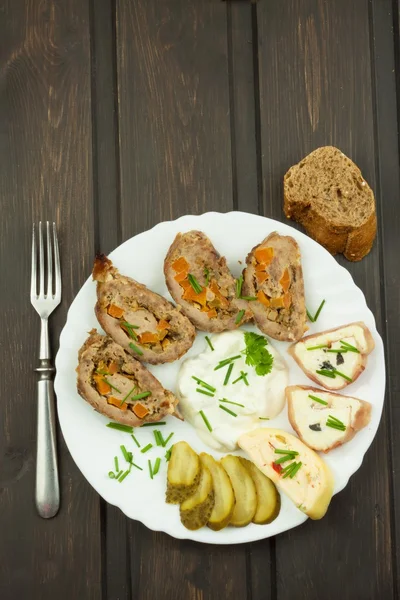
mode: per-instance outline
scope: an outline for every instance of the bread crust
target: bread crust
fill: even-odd
[[[355,397],[351,397],[360,402],[361,406],[357,412],[353,425],[347,428],[345,434],[341,440],[339,440],[326,449],[322,450],[325,454],[351,440],[355,435],[359,431],[368,425],[370,421],[372,407],[370,403]],[[288,409],[288,418],[292,427],[296,432],[299,438],[307,445],[311,448],[317,451],[321,451],[306,443],[303,437],[300,429],[297,424],[295,416],[295,411],[292,397],[294,392],[299,389],[306,390],[315,395],[319,394],[322,392],[328,393],[324,390],[310,386],[300,385],[294,385],[292,386],[287,386],[285,391]],[[330,395],[342,398],[347,397],[332,391],[329,391]]]
[[[350,261],[359,261],[370,252],[376,235],[377,223],[375,205],[373,212],[362,225],[355,227],[350,223],[346,226],[338,226],[321,213],[320,208],[314,206],[311,200],[295,198],[293,192],[297,186],[293,181],[300,166],[316,152],[337,152],[337,148],[329,147],[323,147],[316,150],[303,159],[300,163],[291,167],[284,176],[284,212],[287,218],[297,221],[305,228],[307,234],[323,246],[333,255],[341,253]],[[363,179],[363,184],[374,200],[373,191]],[[357,173],[362,178],[361,172],[356,165],[352,163]]]

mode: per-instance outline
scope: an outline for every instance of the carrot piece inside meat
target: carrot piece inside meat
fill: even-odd
[[[279,282],[282,287],[284,292],[287,293],[290,285],[290,278],[288,269],[287,267],[284,271],[282,276]]]
[[[291,295],[290,293],[285,293],[283,297],[283,301],[285,309],[290,307],[292,302]]]
[[[276,298],[271,298],[270,302],[270,306],[273,308],[284,308],[284,298],[282,297],[274,297]]]
[[[139,340],[141,344],[150,343],[156,343],[160,340],[158,334],[153,333],[149,332],[144,332],[139,336]]]
[[[93,378],[95,382],[97,390],[101,395],[105,395],[111,392],[111,388],[107,382],[104,379],[102,375],[94,375]]]
[[[201,306],[205,306],[207,302],[207,290],[205,287],[198,295],[191,286],[187,288],[182,296],[183,299],[188,301],[195,302],[201,305]]]
[[[267,247],[269,248],[258,248],[254,253],[256,259],[258,263],[262,263],[266,265],[267,266],[271,263],[274,255],[274,251],[272,247]]]
[[[172,263],[172,267],[176,273],[180,273],[184,271],[188,272],[189,268],[189,264],[185,258],[181,257]]]
[[[111,361],[107,368],[109,374],[113,375],[113,374],[117,373],[119,368],[117,363],[115,361]]]
[[[221,292],[216,281],[213,279],[211,282],[210,286],[210,290],[214,293],[215,297],[220,301],[222,306],[224,307],[228,307],[229,306],[229,302],[227,299]]]
[[[187,278],[188,272],[189,271],[183,271],[181,272],[176,274],[174,278],[178,283],[180,283]]]
[[[259,285],[260,284],[264,283],[267,280],[269,276],[268,273],[264,272],[256,271],[256,279]]]
[[[270,300],[262,290],[259,290],[257,294],[257,300],[262,304],[267,307],[270,307]]]
[[[108,314],[113,317],[116,318],[120,318],[122,317],[124,313],[123,309],[113,304],[110,304],[107,309]]]
[[[135,414],[138,418],[144,418],[149,412],[147,408],[140,403],[136,403],[133,407],[132,409]]]
[[[157,329],[162,330],[169,329],[170,327],[170,323],[165,320],[161,319],[158,323],[157,325]]]
[[[212,309],[208,311],[207,310],[207,315],[209,319],[216,317],[217,317],[217,312],[215,308],[213,309]]]
[[[126,411],[128,407],[127,403],[126,402],[121,405],[121,400],[116,398],[112,396],[111,396],[107,398],[108,405],[109,404],[115,406],[123,411]]]

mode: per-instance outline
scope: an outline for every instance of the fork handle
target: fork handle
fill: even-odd
[[[40,516],[44,518],[50,518],[56,515],[59,509],[60,498],[56,447],[55,408],[53,383],[51,376],[53,369],[48,361],[41,361],[41,367],[35,370],[40,371],[40,379],[38,385],[37,432],[36,482],[35,499],[37,510]]]

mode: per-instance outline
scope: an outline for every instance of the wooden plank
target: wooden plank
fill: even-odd
[[[204,0],[140,0],[128,3],[121,0],[117,4],[117,30],[120,151],[121,163],[121,198],[122,232],[124,238],[146,229],[159,221],[190,213],[199,213],[209,210],[231,211],[233,194],[228,68],[227,13],[225,3],[211,3]],[[201,545],[173,539],[163,534],[152,532],[133,521],[129,526],[129,545],[131,558],[132,596],[139,600],[161,597],[179,599],[211,599],[234,597],[240,599],[246,597],[246,556],[244,547],[230,548]]]
[[[57,349],[57,340],[70,303],[89,272],[93,241],[91,166],[90,59],[88,5],[86,0],[39,3],[32,0],[10,0],[4,4],[0,24],[2,44],[2,79],[0,98],[2,114],[8,117],[2,121],[1,138],[4,150],[1,163],[0,189],[5,214],[0,223],[0,247],[3,269],[2,285],[8,292],[1,295],[2,326],[0,330],[0,345],[11,368],[6,369],[0,383],[1,404],[0,467],[0,597],[6,600],[17,598],[53,599],[61,594],[66,598],[95,599],[101,595],[100,570],[99,502],[97,496],[80,475],[69,454],[58,430],[62,506],[59,515],[50,521],[39,519],[34,508],[34,481],[36,402],[36,377],[32,369],[37,365],[39,330],[39,319],[29,303],[31,229],[33,221],[53,219],[58,223],[63,279],[63,301],[51,322],[53,350]]]
[[[282,178],[287,169],[316,147],[329,144],[338,146],[358,163],[373,188],[376,184],[375,172],[374,121],[372,95],[368,2],[361,0],[350,2],[340,0],[334,4],[312,0],[289,0],[283,3],[268,1],[257,4],[258,34],[263,208],[266,215],[284,220],[282,208]],[[388,416],[384,414],[384,423],[359,472],[351,480],[345,491],[334,498],[327,516],[319,523],[308,522],[300,528],[279,536],[276,541],[277,581],[277,595],[278,599],[293,598],[359,598],[393,597],[392,583],[388,454],[389,450],[385,428]],[[377,242],[371,254],[359,264],[345,264],[366,294],[369,305],[377,317],[378,328],[382,329],[380,286],[380,248]],[[354,576],[361,569],[368,577]],[[259,572],[264,573],[264,565],[260,559]],[[343,586],[343,581],[352,581],[352,586]],[[263,589],[261,577],[259,594],[262,598]],[[299,587],[299,573],[303,577]]]
[[[397,465],[400,458],[400,436],[396,425],[400,418],[400,391],[398,372],[400,353],[398,322],[398,309],[400,301],[400,282],[398,265],[400,216],[397,203],[400,193],[399,168],[399,146],[398,127],[400,118],[399,55],[400,40],[399,35],[400,13],[398,3],[392,3],[387,0],[380,2],[374,0],[371,5],[371,20],[372,54],[374,61],[373,80],[375,85],[376,135],[378,195],[381,199],[378,215],[380,224],[383,279],[382,291],[384,295],[384,330],[386,346],[387,381],[388,387],[386,401],[389,420],[386,432],[390,441],[391,455],[390,465],[393,480],[391,489],[392,501],[392,557],[394,584],[393,598],[397,598],[399,591],[400,557],[398,549],[400,542],[400,515],[399,511],[400,481]],[[397,85],[397,104],[396,101],[396,83]],[[394,45],[391,34],[394,33]]]

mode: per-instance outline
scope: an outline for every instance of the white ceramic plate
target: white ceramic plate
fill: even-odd
[[[362,319],[370,329],[377,345],[368,359],[367,369],[349,389],[350,394],[370,402],[373,406],[371,424],[356,435],[352,441],[332,451],[326,458],[335,478],[335,493],[341,491],[358,468],[377,431],[383,406],[385,383],[384,353],[382,341],[376,330],[374,318],[367,306],[363,293],[354,283],[350,274],[322,247],[308,237],[289,226],[270,219],[241,212],[223,214],[210,212],[199,216],[184,216],[175,221],[161,223],[151,229],[128,240],[111,253],[110,257],[122,273],[132,277],[170,299],[163,277],[163,261],[169,247],[177,233],[197,229],[206,233],[222,255],[226,256],[234,276],[238,276],[243,267],[238,260],[244,261],[249,250],[273,231],[293,236],[299,244],[302,255],[307,307],[314,313],[322,300],[326,298],[326,303],[316,324],[311,325],[309,334]],[[99,328],[93,310],[96,300],[95,285],[89,277],[72,304],[60,340],[60,347],[56,361],[57,373],[55,385],[58,402],[58,412],[63,434],[73,458],[87,480],[106,501],[119,507],[128,517],[140,521],[151,529],[165,532],[177,538],[186,538],[207,543],[231,544],[253,541],[272,536],[301,524],[308,518],[283,495],[281,512],[273,523],[261,526],[252,524],[243,528],[227,528],[217,533],[205,527],[192,533],[182,526],[179,519],[179,507],[164,502],[167,463],[163,459],[159,474],[151,481],[148,471],[148,459],[164,456],[166,450],[155,447],[146,454],[141,454],[129,434],[107,428],[108,419],[97,413],[77,394],[75,383],[78,350],[93,327]],[[174,431],[173,441],[187,440],[197,452],[206,451],[217,457],[222,456],[206,447],[189,424],[170,417],[163,429],[164,437]],[[132,474],[121,483],[108,478],[108,472],[113,469],[113,457],[120,454],[121,443],[134,453],[134,460],[143,467],[143,472],[133,469]],[[174,364],[149,367],[165,387],[174,391],[176,377],[180,364],[179,360]],[[312,384],[296,364],[286,353],[287,343],[273,341],[274,346],[285,356],[289,367],[291,384]],[[278,417],[268,422],[269,426],[282,428],[292,432],[285,409]],[[153,441],[153,428],[149,427],[134,431],[142,446]],[[183,359],[202,350],[205,346],[204,334],[198,332],[194,346]]]

